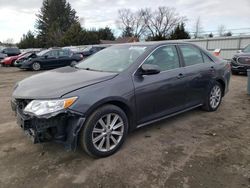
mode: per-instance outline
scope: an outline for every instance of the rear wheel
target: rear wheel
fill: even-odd
[[[83,149],[90,155],[96,157],[105,157],[113,154],[120,148],[124,141],[126,137],[128,130],[128,120],[125,113],[119,107],[112,105],[106,105],[99,108],[94,112],[92,114],[88,119],[84,125],[80,133],[80,144]]]
[[[32,65],[32,70],[37,71],[41,69],[41,66],[39,62],[34,62]]]
[[[222,96],[222,87],[220,83],[218,82],[214,82],[216,83],[212,84],[209,90],[209,92],[205,100],[205,105],[204,103],[203,109],[207,111],[216,111],[220,105],[221,104]]]
[[[74,67],[77,63],[76,61],[72,61],[70,65],[70,66]]]

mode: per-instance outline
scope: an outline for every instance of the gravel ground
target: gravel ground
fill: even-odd
[[[13,86],[17,81],[36,73],[29,71],[22,71],[15,68],[8,68],[0,67],[0,166],[0,187],[46,187],[51,188],[62,187],[145,187],[194,188],[198,187],[219,188],[229,188],[250,187],[250,96],[246,94],[246,86],[247,80],[246,76],[232,76],[230,91],[223,100],[221,107],[215,112],[209,113],[197,109],[140,129],[130,134],[121,150],[114,155],[103,159],[92,159],[80,150],[75,152],[66,152],[61,145],[53,144],[33,145],[16,124],[15,117],[10,108],[10,98]]]

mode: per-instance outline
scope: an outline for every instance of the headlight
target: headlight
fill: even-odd
[[[31,113],[36,115],[39,116],[55,112],[65,109],[66,109],[69,107],[76,101],[77,97],[73,97],[71,98],[55,100],[34,100],[29,103],[25,108],[24,111],[26,113]]]

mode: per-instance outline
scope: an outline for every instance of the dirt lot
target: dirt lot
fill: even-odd
[[[14,83],[35,73],[27,71],[21,71],[15,68],[6,68],[0,67],[0,164],[0,187],[96,187],[166,187],[175,188],[179,187],[188,188],[204,187],[219,188],[223,187],[227,188],[250,187],[250,97],[246,93],[247,76],[232,76],[230,91],[217,112],[209,113],[197,109],[149,126],[140,129],[130,134],[122,149],[113,156],[103,159],[92,159],[82,152],[66,152],[62,146],[54,144],[33,145],[20,128],[16,125],[14,116],[10,108],[10,97]]]

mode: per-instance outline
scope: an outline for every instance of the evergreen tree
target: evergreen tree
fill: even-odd
[[[185,30],[185,25],[182,21],[182,23],[177,25],[171,33],[169,39],[173,40],[180,39],[190,39],[190,36],[188,32],[186,31]]]
[[[132,37],[133,35],[133,31],[131,27],[127,27],[123,30],[122,35],[122,37]]]
[[[94,44],[99,44],[100,42],[98,35],[98,31],[97,31],[94,29],[90,30],[83,30],[83,37],[84,43],[85,45]]]
[[[41,46],[45,47],[56,46],[61,46],[62,44],[62,40],[63,36],[71,26],[72,24],[76,24],[79,22],[74,9],[72,9],[70,4],[64,0],[44,0],[43,3],[42,8],[41,8],[39,13],[37,16],[36,27],[38,34],[38,38],[41,43]]]
[[[37,42],[37,40],[34,35],[31,31],[28,31],[26,35],[24,34],[22,38],[21,39],[20,43],[18,45],[19,48],[23,49],[30,48],[34,48],[38,47]]]
[[[71,26],[64,35],[62,39],[62,43],[64,46],[75,45],[80,45],[84,44],[84,34],[80,24],[78,23],[74,23],[76,24],[72,24]]]
[[[207,36],[210,38],[213,38],[213,33],[211,33]]]
[[[101,40],[115,40],[115,39],[114,35],[112,31],[109,27],[104,27],[106,28],[100,28],[98,31],[98,38]]]
[[[230,31],[229,31],[223,35],[226,37],[232,36],[232,32]]]

